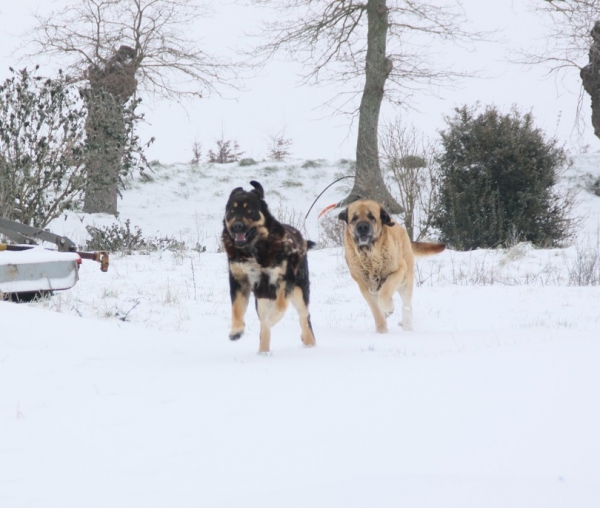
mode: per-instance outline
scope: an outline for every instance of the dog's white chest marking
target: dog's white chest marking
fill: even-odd
[[[246,278],[248,283],[251,288],[256,288],[261,282],[263,276],[265,274],[269,285],[278,285],[286,270],[287,262],[285,262],[281,265],[273,268],[266,267],[262,267],[254,260],[247,260],[249,261],[231,263],[231,271],[235,278],[239,280]]]
[[[231,272],[236,279],[240,280],[247,279],[249,285],[252,287],[256,286],[260,282],[261,274],[261,267],[256,261],[252,260],[251,261],[239,262],[231,263],[230,268]]]

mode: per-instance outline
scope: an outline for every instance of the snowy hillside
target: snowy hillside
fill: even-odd
[[[264,162],[253,166],[156,166],[151,180],[135,178],[120,203],[120,225],[127,220],[147,237],[170,238],[186,244],[170,250],[112,256],[108,273],[101,273],[96,263],[84,262],[76,287],[39,303],[21,305],[0,302],[3,330],[0,340],[0,507],[328,507],[597,507],[600,497],[600,286],[577,286],[582,267],[598,254],[600,198],[585,190],[586,183],[600,176],[600,153],[578,156],[563,185],[578,189],[576,213],[585,220],[572,247],[542,251],[523,243],[506,250],[450,251],[419,261],[414,301],[414,332],[404,332],[392,315],[388,335],[376,335],[370,313],[346,267],[341,247],[330,247],[317,211],[346,195],[343,181],[324,193],[304,224],[304,217],[314,199],[335,177],[350,172],[350,164],[319,161]],[[302,349],[294,309],[273,329],[272,356],[258,356],[258,320],[250,308],[244,337],[235,343],[228,340],[230,313],[226,258],[219,250],[222,215],[230,190],[260,180],[273,213],[303,229],[321,247],[310,252],[311,312],[318,347]],[[73,214],[52,224],[51,229],[83,245],[86,225],[109,226],[114,217]]]

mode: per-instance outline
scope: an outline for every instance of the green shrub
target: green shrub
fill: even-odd
[[[287,179],[289,180],[284,180],[281,185],[284,187],[288,188],[295,187],[301,187],[304,185],[296,180]]]
[[[238,164],[243,167],[255,165],[258,163],[252,158],[244,158],[240,160]]]
[[[301,167],[305,169],[320,167],[322,165],[320,161],[310,160],[306,160],[302,165]]]
[[[115,223],[109,226],[103,227],[85,226],[90,237],[85,246],[86,251],[87,250],[130,253],[137,252],[172,251],[181,251],[187,248],[184,242],[171,237],[144,237],[141,230],[138,226],[131,227],[130,221],[128,218],[122,225]],[[201,252],[205,252],[206,248],[198,244],[192,249]]]
[[[268,174],[276,173],[281,169],[277,166],[267,166],[263,168],[263,171]]]
[[[0,216],[43,229],[66,210],[76,208],[80,203],[86,183],[85,153],[85,120],[86,112],[77,90],[61,72],[56,79],[38,77],[37,70],[31,72],[26,69],[18,71],[12,70],[12,76],[0,84]]]
[[[509,114],[503,115],[493,106],[488,106],[483,113],[477,113],[478,106],[456,108],[454,117],[446,119],[449,128],[441,133],[443,146],[440,157],[441,183],[436,224],[440,231],[442,241],[459,250],[494,247],[516,241],[528,241],[538,246],[557,246],[570,238],[574,221],[568,217],[573,203],[570,195],[561,197],[556,188],[559,174],[567,162],[566,152],[554,139],[546,140],[541,130],[534,127],[532,114],[522,114],[514,107]]]

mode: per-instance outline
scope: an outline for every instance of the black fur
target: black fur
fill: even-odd
[[[278,288],[284,283],[286,299],[296,287],[301,289],[304,305],[308,307],[310,294],[307,250],[313,247],[316,243],[304,239],[299,231],[290,225],[280,223],[272,215],[264,198],[264,190],[260,182],[252,181],[253,190],[247,191],[240,187],[234,189],[229,196],[225,209],[225,216],[223,221],[222,242],[228,258],[230,293],[232,304],[239,298],[247,298],[251,291],[257,299],[276,300]],[[242,333],[232,332],[229,337],[234,340],[240,337]],[[277,279],[273,281],[273,275],[278,269],[282,271]]]
[[[381,208],[380,213],[380,217],[382,224],[391,227],[395,225],[391,217],[386,210],[382,207]]]

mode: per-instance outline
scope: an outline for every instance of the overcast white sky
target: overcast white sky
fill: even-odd
[[[322,86],[300,86],[295,63],[273,62],[257,77],[247,82],[247,92],[226,92],[224,97],[213,96],[188,104],[185,109],[179,105],[163,102],[152,105],[146,101],[148,124],[141,129],[142,141],[154,135],[157,139],[148,152],[149,158],[167,162],[184,162],[191,159],[193,142],[201,143],[204,154],[224,132],[225,139],[236,139],[246,155],[258,159],[266,156],[269,135],[285,128],[287,137],[293,140],[292,157],[308,159],[324,158],[331,160],[355,157],[356,132],[347,116],[331,116],[331,110],[321,107],[332,95],[332,90]],[[483,104],[495,104],[506,110],[515,103],[524,111],[532,109],[538,126],[576,150],[587,144],[595,151],[599,145],[588,125],[582,137],[574,133],[575,115],[580,84],[575,73],[559,82],[553,77],[545,77],[543,68],[528,71],[505,60],[506,48],[537,44],[542,35],[540,20],[527,12],[522,2],[507,0],[484,2],[480,0],[464,0],[467,15],[475,26],[483,30],[497,30],[506,40],[505,44],[482,43],[475,52],[453,50],[444,57],[460,67],[470,66],[486,71],[488,78],[466,80],[459,88],[442,91],[441,98],[425,94],[415,97],[410,111],[396,111],[388,106],[383,113],[388,119],[397,114],[429,136],[436,137],[438,130],[444,126],[443,116],[451,114],[454,107],[479,101]],[[261,17],[258,8],[244,7],[227,2],[214,2],[215,14],[212,19],[199,23],[197,30],[208,50],[221,51],[223,47],[240,45],[242,31],[249,28]],[[0,81],[9,75],[8,66],[20,66],[12,54],[21,34],[34,23],[31,13],[37,9],[46,10],[61,5],[64,1],[21,0],[13,3],[4,2],[0,8]],[[589,124],[589,99],[585,96],[583,114],[585,122]]]

